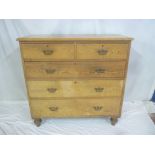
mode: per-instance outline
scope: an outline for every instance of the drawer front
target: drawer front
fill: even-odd
[[[91,116],[104,116],[113,115],[111,116],[117,115],[115,116],[119,115],[120,107],[120,98],[108,98],[104,99],[73,99],[59,100],[31,100],[31,105],[30,103],[32,115],[34,118],[51,117],[67,117],[72,116],[70,117]]]
[[[128,44],[117,44],[113,43],[109,44],[108,43],[106,44],[77,44],[77,59],[101,59],[99,60],[106,59],[127,59],[128,51]]]
[[[74,59],[74,44],[70,44],[72,43],[68,44],[21,44],[21,49],[23,54],[23,58],[27,60],[42,60],[42,61],[46,60],[61,59],[59,60],[68,59]]]
[[[26,74],[28,79],[42,79],[63,78],[68,78],[70,77],[75,78],[79,77],[86,78],[92,77],[96,78],[111,77],[118,77],[122,78],[124,77],[125,65],[126,62],[124,61],[120,62],[101,62],[81,63],[74,63],[68,62],[64,63],[44,62],[26,62],[25,64]]]
[[[80,80],[72,81],[68,80],[64,81],[60,81],[56,80],[57,81],[30,81],[26,82],[28,83],[29,94],[31,98],[36,98],[43,97],[41,98],[55,97],[59,97],[57,98],[64,97],[94,97],[117,96],[121,96],[123,84],[123,80]]]

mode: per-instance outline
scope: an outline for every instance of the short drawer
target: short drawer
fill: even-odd
[[[23,58],[26,60],[38,60],[43,61],[47,60],[47,61],[55,59],[56,60],[61,59],[59,60],[68,59],[74,59],[74,54],[75,50],[74,48],[74,44],[70,43],[62,44],[55,44],[51,43],[47,44],[41,43],[43,44],[21,44],[21,50],[23,54]]]
[[[77,80],[73,81],[69,80],[61,81],[55,80],[57,81],[27,81],[28,84],[29,94],[31,98],[46,98],[50,97],[54,98],[67,97],[96,97],[121,96],[123,84],[123,80]]]
[[[25,65],[26,75],[28,79],[44,79],[63,78],[105,78],[109,77],[114,78],[118,77],[119,78],[123,78],[124,76],[125,70],[125,66],[126,62],[125,61],[121,61],[119,62],[89,62],[85,63],[85,62],[78,63],[64,62],[66,63],[46,62],[25,62]]]
[[[98,44],[86,44],[82,43],[84,44],[77,44],[77,59],[97,59],[101,60],[108,59],[127,59],[128,51],[128,44],[124,43],[120,44],[116,43],[112,43]]]
[[[117,116],[119,115],[120,107],[120,102],[121,102],[120,98],[106,98],[104,99],[78,99],[54,100],[31,100],[30,104],[31,108],[32,115],[34,118],[51,117],[70,117],[93,116]]]

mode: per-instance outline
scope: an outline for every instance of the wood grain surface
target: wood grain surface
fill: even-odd
[[[120,98],[107,98],[103,99],[79,99],[55,100],[36,100],[32,99],[31,102],[31,104],[32,114],[34,118],[51,117],[78,117],[87,116],[91,117],[92,116],[118,116],[119,112],[120,104]]]
[[[124,61],[117,62],[113,61],[114,62],[63,62],[65,63],[59,62],[25,62],[25,67],[27,74],[27,79],[37,80],[39,79],[48,80],[52,79],[75,78],[124,78],[125,74],[124,76],[125,66],[126,62]]]

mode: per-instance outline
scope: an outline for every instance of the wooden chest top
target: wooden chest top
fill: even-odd
[[[73,40],[77,41],[80,40],[84,40],[82,41],[87,40],[88,42],[88,40],[92,41],[90,40],[100,40],[107,41],[105,40],[118,41],[129,41],[133,40],[133,38],[121,35],[98,35],[100,34],[96,35],[97,34],[81,35],[74,34],[72,35],[36,35],[23,37],[17,38],[17,40],[22,42],[25,41],[23,42],[30,41],[56,41],[67,40],[65,41]]]

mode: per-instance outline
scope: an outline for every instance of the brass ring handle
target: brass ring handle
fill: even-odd
[[[53,52],[53,50],[47,49],[48,50],[43,50],[44,55],[51,55]]]
[[[49,110],[52,111],[57,111],[58,109],[58,107],[49,107]]]
[[[100,106],[93,106],[93,107],[95,111],[99,111],[104,107]]]
[[[47,91],[51,93],[55,93],[57,90],[57,88],[47,88]]]
[[[99,55],[106,55],[108,52],[109,51],[105,49],[101,49],[97,51]]]
[[[96,68],[95,71],[97,73],[104,73],[105,71],[105,69],[101,68]]]
[[[103,92],[104,88],[98,87],[96,88],[94,88],[96,92]]]
[[[48,74],[52,74],[57,70],[53,69],[45,69],[46,73]]]

